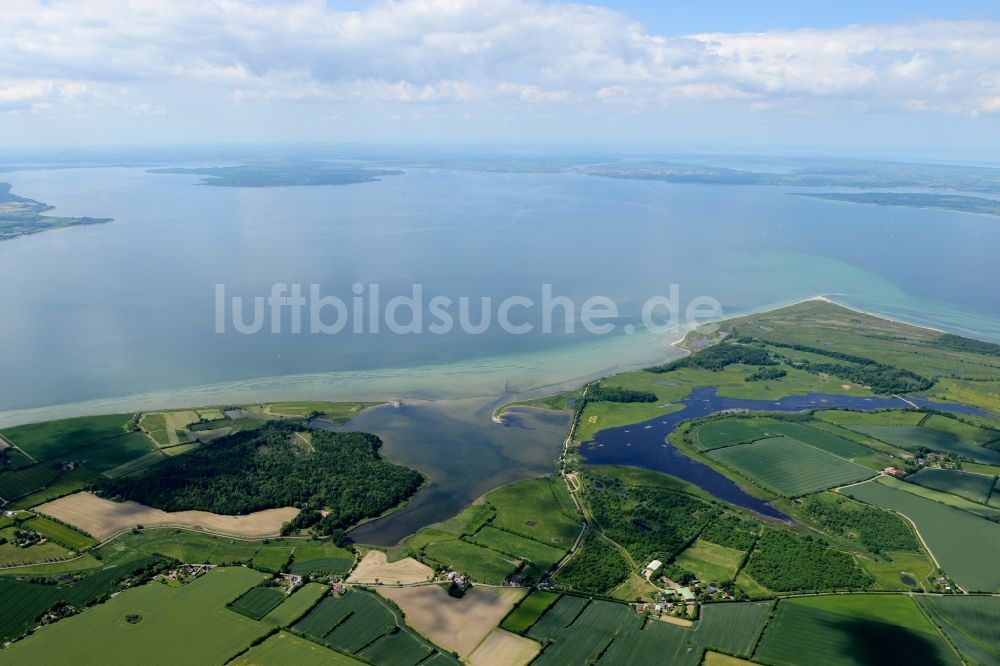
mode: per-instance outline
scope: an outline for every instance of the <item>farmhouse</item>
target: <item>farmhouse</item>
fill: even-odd
[[[901,478],[906,476],[906,472],[892,466],[888,466],[883,469],[885,474],[892,476]]]
[[[643,575],[648,578],[656,572],[662,566],[662,562],[654,559],[643,569]]]

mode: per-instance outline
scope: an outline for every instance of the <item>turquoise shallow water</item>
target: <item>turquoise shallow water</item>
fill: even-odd
[[[683,301],[702,295],[715,297],[730,315],[824,293],[850,305],[914,322],[1000,341],[1000,301],[992,292],[1000,271],[991,254],[1000,244],[1000,225],[994,218],[936,211],[858,206],[791,196],[781,188],[674,185],[563,174],[497,174],[415,169],[380,182],[340,187],[241,189],[200,186],[194,176],[152,175],[136,168],[97,168],[6,173],[16,193],[56,205],[55,214],[115,217],[113,224],[56,231],[0,243],[0,425],[88,411],[288,398],[495,398],[541,392],[614,370],[640,366],[670,355],[669,336],[509,335],[495,329],[484,335],[300,334],[219,335],[214,332],[214,285],[222,282],[233,295],[265,295],[273,282],[320,284],[325,292],[349,298],[352,282],[379,283],[386,300],[420,282],[428,296],[537,296],[543,283],[579,302],[592,295],[607,295],[619,305],[623,323],[634,320],[643,301],[678,284]]]

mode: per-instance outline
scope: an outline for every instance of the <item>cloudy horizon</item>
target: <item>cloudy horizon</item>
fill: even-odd
[[[979,7],[967,13],[960,2],[935,14],[868,15],[846,3],[841,14],[747,20],[747,25],[774,24],[765,30],[691,31],[709,22],[658,14],[643,3],[592,4],[525,0],[419,0],[326,3],[317,1],[42,2],[15,0],[5,5],[5,25],[0,34],[0,117],[9,147],[144,143],[362,141],[592,142],[746,148],[769,147],[942,152],[983,150],[1000,127],[1000,22]]]

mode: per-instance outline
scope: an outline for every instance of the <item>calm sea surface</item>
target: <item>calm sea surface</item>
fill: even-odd
[[[263,397],[341,397],[371,395],[434,398],[522,393],[623,367],[634,367],[669,354],[664,336],[509,335],[496,330],[482,335],[288,334],[239,335],[215,333],[214,287],[225,283],[229,295],[266,296],[274,282],[320,284],[324,293],[350,299],[352,283],[380,283],[384,301],[420,282],[427,298],[525,295],[539,301],[542,283],[580,302],[596,294],[614,298],[625,321],[636,316],[643,300],[679,284],[682,302],[701,295],[713,296],[732,314],[826,292],[851,306],[1000,341],[1000,264],[993,255],[1000,244],[1000,220],[991,217],[913,209],[868,207],[789,196],[786,189],[668,184],[561,174],[495,174],[413,169],[378,182],[347,186],[246,189],[202,186],[193,176],[149,174],[138,168],[95,168],[5,173],[16,193],[56,205],[53,215],[114,216],[114,223],[55,231],[0,243],[0,423],[75,411],[71,408],[36,409],[90,401],[78,410],[186,402],[228,402]]]
[[[4,173],[16,193],[55,205],[54,215],[115,217],[111,224],[54,231],[0,243],[0,426],[95,412],[292,399],[403,399],[403,407],[371,409],[349,425],[381,434],[389,458],[422,470],[431,481],[404,509],[355,531],[357,540],[386,544],[455,513],[477,496],[500,484],[549,472],[565,432],[565,416],[522,410],[501,427],[488,420],[493,407],[512,397],[551,392],[602,374],[639,367],[676,355],[669,335],[510,335],[494,329],[483,335],[302,334],[266,334],[215,333],[215,284],[225,284],[229,296],[266,296],[275,282],[313,284],[349,302],[353,283],[379,283],[384,301],[422,283],[425,297],[527,297],[539,301],[543,283],[578,303],[596,294],[614,298],[622,315],[618,328],[635,319],[644,300],[679,285],[682,304],[698,296],[714,296],[731,315],[825,293],[850,306],[1000,342],[999,263],[1000,219],[926,210],[856,206],[798,197],[778,188],[677,185],[560,174],[497,174],[415,169],[383,181],[350,186],[247,189],[202,186],[191,176],[149,174],[138,168],[93,168]]]

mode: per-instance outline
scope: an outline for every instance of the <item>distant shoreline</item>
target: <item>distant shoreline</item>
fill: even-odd
[[[441,365],[378,369],[368,371],[315,373],[303,375],[282,375],[163,391],[0,412],[0,428],[65,418],[132,411],[158,411],[176,409],[178,405],[257,404],[266,402],[316,400],[339,401],[445,400],[480,399],[484,404],[493,403],[492,417],[512,403],[535,399],[577,388],[589,381],[631,370],[641,369],[657,362],[652,354],[637,354],[630,347],[632,342],[649,336],[620,336],[595,343],[584,342],[565,350],[534,352],[513,359],[508,354]],[[563,355],[562,364],[572,364],[573,359],[591,358],[594,350],[612,344],[618,349],[602,351],[614,360],[616,351],[633,352],[632,357],[570,377],[549,381],[542,380],[535,386],[516,389],[510,399],[504,400],[504,381],[511,369],[524,366],[531,359],[540,365]],[[947,331],[846,305],[821,294],[728,316],[705,323],[714,324],[814,301],[827,302],[857,313],[942,334]],[[356,384],[358,388],[342,393],[321,394],[319,390],[294,393],[296,387],[310,383],[327,386],[332,385]],[[468,377],[468,391],[463,395],[450,395],[433,385],[444,378],[457,383]],[[680,339],[660,345],[646,343],[647,347],[688,355],[691,351],[680,346],[697,327],[688,329]],[[477,386],[473,383],[487,375],[493,376],[497,384]],[[405,387],[399,380],[419,377],[424,383]],[[979,339],[972,336],[959,334],[970,339]]]

